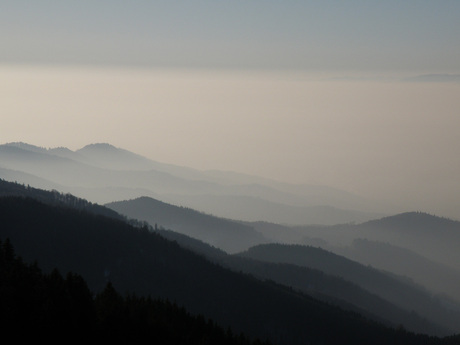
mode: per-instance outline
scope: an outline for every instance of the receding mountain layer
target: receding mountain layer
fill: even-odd
[[[146,221],[153,225],[158,223],[162,226],[201,240],[231,253],[237,252],[248,248],[256,244],[265,243],[269,241],[249,226],[233,221],[204,214],[188,208],[174,206],[151,198],[143,197],[134,200],[115,202],[106,204],[107,207],[116,211],[130,218]]]
[[[27,261],[36,260],[46,270],[57,267],[61,272],[76,271],[85,278],[93,291],[100,291],[109,280],[120,291],[127,291],[174,300],[194,313],[201,313],[216,320],[222,325],[233,325],[234,329],[264,338],[268,337],[278,343],[291,344],[303,344],[309,342],[328,344],[403,344],[416,343],[422,339],[428,343],[442,340],[398,332],[366,320],[357,314],[344,311],[274,284],[263,283],[251,277],[235,273],[218,266],[145,229],[134,228],[122,221],[73,209],[47,205],[31,199],[20,197],[2,197],[0,201],[1,238],[9,237],[19,253]]]
[[[65,148],[46,149],[23,143],[0,144],[0,168],[9,169],[8,178],[24,183],[32,181],[31,177],[62,186],[61,190],[101,203],[147,196],[153,197],[172,204],[185,206],[222,217],[252,221],[263,220],[280,223],[297,224],[334,224],[353,221],[363,221],[375,218],[382,214],[376,212],[381,208],[379,204],[340,190],[323,186],[291,185],[253,176],[228,172],[202,171],[156,162],[128,151],[106,144],[92,144],[74,152]]]
[[[221,265],[236,271],[249,273],[261,279],[268,279],[304,292],[318,299],[345,309],[360,313],[371,319],[393,326],[400,324],[411,330],[418,332],[437,334],[445,334],[449,332],[445,328],[435,325],[422,317],[406,312],[402,308],[392,304],[354,284],[333,275],[323,273],[309,267],[304,268],[287,264],[257,262],[236,256],[230,256],[225,253],[198,241],[177,233],[160,229],[156,230],[163,236],[167,237]],[[45,235],[41,237],[40,232],[21,238],[21,232],[12,233],[10,227],[21,226],[21,222],[6,227],[2,232],[19,240],[20,248],[26,247],[25,253],[34,257],[45,257],[45,268],[51,269],[53,259],[50,264],[48,255],[64,255],[64,259],[55,259],[54,265],[60,267],[60,260],[70,266],[65,268],[73,267],[73,270],[79,269],[75,258],[66,257],[67,250],[71,250],[68,246],[75,242],[76,247],[83,245],[84,239],[91,239],[91,235],[86,233],[94,231],[94,236],[98,235],[98,230],[92,230],[91,226],[86,226],[86,230],[76,237],[74,233],[81,226],[85,226],[75,219],[75,214],[69,213],[69,221],[73,225],[62,225],[63,229],[56,232],[56,227],[60,228],[60,222],[68,220],[56,215],[49,218],[54,218],[52,225],[48,225],[49,219],[45,218],[45,226],[39,222],[43,205],[38,204],[29,211],[39,212],[32,216],[27,217],[26,223],[32,220],[37,228],[44,227]],[[79,212],[89,212],[97,217],[108,216],[115,220],[126,220],[116,213],[99,205],[95,205],[69,195],[65,195],[55,192],[49,192],[29,187],[22,186],[0,180],[0,195],[11,197],[15,195],[37,199],[53,207],[52,209],[65,207],[64,213],[75,209]],[[378,278],[379,274],[376,270],[358,268],[359,265],[343,258],[319,250],[326,259],[320,261],[328,262],[327,258],[334,257],[338,264],[333,266],[342,267],[344,262],[351,269],[338,271],[343,272],[357,271],[358,276],[366,282],[366,274],[359,274],[367,271]],[[406,286],[400,281],[386,277],[381,289],[397,290],[403,294],[420,295],[420,291],[414,290],[411,285]],[[114,274],[118,277],[114,272],[124,267],[129,268],[122,262],[130,258],[120,258],[115,255],[114,262],[104,269],[104,273],[99,273],[99,279],[111,279]],[[59,241],[63,241],[64,251],[60,250],[62,246],[56,247],[45,241],[51,235],[51,243],[56,244],[54,237],[58,235]],[[426,317],[430,319],[439,314],[439,306],[433,306]],[[422,308],[430,308],[430,302],[422,299],[414,302]],[[112,237],[108,231],[104,236],[108,236],[106,240],[111,241]],[[69,236],[72,238],[66,241],[66,231],[70,231]],[[3,207],[3,211],[9,215],[8,207]],[[87,243],[92,249],[94,240]],[[97,273],[93,273],[88,275],[97,278]],[[80,268],[93,271],[84,265]],[[86,256],[82,263],[89,262]],[[99,243],[103,238],[95,237]],[[453,313],[451,322],[456,321]],[[36,248],[35,244],[45,242]],[[104,253],[106,248],[104,243],[102,248]],[[383,279],[376,278],[377,283]],[[359,284],[366,287],[366,284]],[[121,275],[129,274],[126,272]]]
[[[271,244],[254,246],[247,251],[240,254],[241,256],[268,262],[290,264],[316,269],[347,280],[379,296],[384,299],[409,311],[413,310],[441,324],[447,325],[453,329],[460,329],[460,304],[455,311],[446,310],[443,306],[441,300],[421,287],[413,284],[409,281],[358,263],[322,249],[308,246]]]

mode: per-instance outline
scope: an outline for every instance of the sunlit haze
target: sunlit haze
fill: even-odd
[[[63,146],[76,150],[90,143],[106,142],[157,161],[192,167],[200,170],[215,169],[236,171],[294,183],[328,185],[368,197],[392,202],[399,211],[419,210],[459,219],[460,203],[460,141],[457,136],[460,125],[460,84],[456,78],[460,72],[460,28],[458,24],[459,2],[330,2],[325,5],[314,5],[296,1],[278,2],[230,2],[225,5],[207,1],[151,4],[143,1],[130,5],[120,2],[96,1],[94,5],[87,3],[47,1],[25,5],[9,2],[0,4],[0,91],[0,143],[19,141],[45,147]],[[437,74],[440,80],[428,82],[410,78],[429,74]],[[451,76],[455,81],[442,81],[443,76]]]

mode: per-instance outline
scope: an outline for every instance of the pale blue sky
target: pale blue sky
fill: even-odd
[[[458,22],[460,1],[281,1],[127,1],[105,0],[83,1],[26,1],[0,1],[0,62],[43,63],[123,64],[144,65],[159,67],[188,67],[329,70],[363,71],[376,70],[416,71],[434,73],[460,73],[460,26]]]

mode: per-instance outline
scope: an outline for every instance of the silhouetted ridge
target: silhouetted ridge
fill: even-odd
[[[63,148],[52,148],[46,149],[23,143],[0,145],[0,176],[9,180],[32,184],[45,189],[54,188],[84,197],[94,202],[103,203],[131,199],[142,196],[149,196],[169,202],[186,206],[225,218],[252,221],[266,220],[278,223],[303,225],[309,223],[334,224],[353,221],[364,221],[385,215],[371,210],[368,201],[361,197],[329,187],[285,184],[259,177],[236,173],[203,171],[154,161],[137,154],[107,143],[99,143],[87,145],[76,151]]]
[[[296,292],[283,286],[266,282],[222,268],[146,229],[134,228],[121,221],[77,210],[47,205],[28,198],[4,197],[0,199],[0,238],[10,238],[18,253],[28,261],[36,260],[48,272],[56,267],[61,272],[76,272],[84,277],[92,291],[101,292],[109,280],[118,291],[127,291],[141,295],[173,300],[194,314],[201,314],[225,326],[230,325],[236,332],[244,332],[251,336],[269,338],[279,344],[303,344],[308,343],[335,344],[419,344],[421,340],[429,344],[441,343],[440,339],[394,330],[368,320],[358,314],[342,310]]]
[[[46,152],[47,150],[46,148],[42,147],[40,147],[26,143],[22,142],[10,142],[3,145],[11,147],[16,147],[21,149],[36,152]]]
[[[239,255],[249,258],[274,263],[291,264],[323,271],[324,273],[340,277],[359,286],[376,295],[408,311],[414,311],[434,322],[455,331],[460,330],[460,312],[447,310],[432,294],[422,287],[402,280],[402,278],[353,261],[320,248],[308,246],[294,245],[267,244],[253,247]]]
[[[0,179],[0,197],[11,196],[28,197],[53,206],[62,206],[86,211],[92,213],[106,216],[115,219],[123,220],[126,219],[116,212],[110,209],[105,207],[74,196],[68,193],[61,193],[55,190],[51,191],[48,191],[27,186],[16,183],[10,182]]]
[[[115,156],[117,155],[121,155],[140,158],[144,158],[132,152],[119,148],[107,143],[98,143],[94,144],[89,144],[74,152],[80,153],[84,155],[99,154],[106,154]]]
[[[116,147],[108,143],[95,143],[93,144],[89,144],[78,150],[76,151],[88,151],[92,150],[97,151],[116,151],[120,150]]]
[[[169,229],[203,241],[231,253],[237,252],[259,243],[265,243],[269,241],[266,238],[251,227],[232,220],[217,217],[196,211],[190,208],[171,205],[155,199],[147,197],[141,197],[136,199],[125,201],[114,202],[104,205],[130,218],[149,222],[152,226],[157,223]]]
[[[73,344],[127,343],[132,344],[149,342],[164,344],[202,344],[206,343],[236,345],[262,344],[258,339],[254,342],[242,334],[233,334],[230,328],[226,331],[211,320],[206,321],[202,315],[192,316],[184,309],[166,300],[156,300],[131,294],[123,296],[116,291],[111,283],[107,283],[105,289],[93,297],[83,277],[69,272],[64,278],[57,270],[44,274],[36,264],[26,264],[17,256],[8,238],[4,243],[0,240],[0,322],[2,326],[2,335],[7,338],[14,337],[15,342],[32,336],[34,341],[47,340],[48,344],[60,343]],[[28,332],[18,332],[19,327]]]
[[[449,230],[454,228],[458,229],[460,225],[460,222],[447,218],[437,216],[422,212],[407,212],[375,220],[369,221],[362,224],[360,226],[364,227],[368,226],[375,227],[387,228],[393,231],[405,232],[418,231],[418,232],[422,231],[427,233],[436,234],[436,230],[440,228]]]

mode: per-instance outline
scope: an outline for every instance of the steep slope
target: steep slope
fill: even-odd
[[[207,344],[262,345],[259,339],[252,341],[243,335],[234,335],[230,328],[226,331],[211,320],[206,321],[202,316],[192,316],[184,309],[168,301],[156,300],[143,296],[139,297],[132,294],[125,296],[119,294],[109,282],[105,289],[93,297],[84,279],[74,273],[67,273],[64,278],[56,269],[45,275],[37,265],[24,263],[21,258],[15,255],[13,246],[7,239],[4,244],[0,241],[0,303],[0,323],[2,327],[2,335],[7,339],[12,339],[20,343],[29,343],[32,337],[35,342],[45,342],[49,344],[82,344],[121,343],[125,344],[158,343],[163,345],[192,344]],[[28,332],[18,332],[19,327]]]
[[[425,316],[433,321],[455,330],[460,330],[460,312],[446,309],[436,297],[419,286],[409,284],[409,281],[405,282],[398,278],[372,268],[363,265],[319,248],[296,245],[267,244],[254,247],[240,254],[240,256],[275,263],[287,263],[319,270],[329,274],[343,278],[362,287],[388,301],[409,311],[413,310]]]
[[[204,214],[188,208],[180,207],[169,204],[150,198],[144,197],[133,200],[116,202],[104,205],[127,217],[149,222],[152,225],[157,224],[175,231],[203,241],[231,253],[237,252],[248,248],[256,244],[269,242],[263,236],[252,229],[252,228],[233,221]]]
[[[116,212],[100,205],[91,203],[86,200],[76,197],[70,194],[64,194],[55,190],[49,191],[41,189],[10,182],[0,179],[0,197],[12,196],[21,197],[25,197],[37,200],[45,204],[53,206],[61,206],[74,209],[79,210],[120,220],[124,220],[126,219]]]
[[[273,284],[263,283],[252,278],[223,269],[163,238],[146,230],[132,228],[124,222],[104,217],[58,207],[52,207],[27,198],[3,197],[0,201],[1,238],[10,238],[18,253],[27,261],[36,260],[46,270],[56,267],[62,272],[72,271],[81,274],[87,281],[92,291],[100,291],[109,279],[118,291],[131,291],[139,294],[165,298],[176,301],[194,313],[211,317],[223,325],[232,325],[236,330],[285,344],[303,344],[309,342],[327,344],[404,344],[417,343],[421,340],[435,344],[441,340],[392,330],[366,320],[358,315],[341,310]]]

